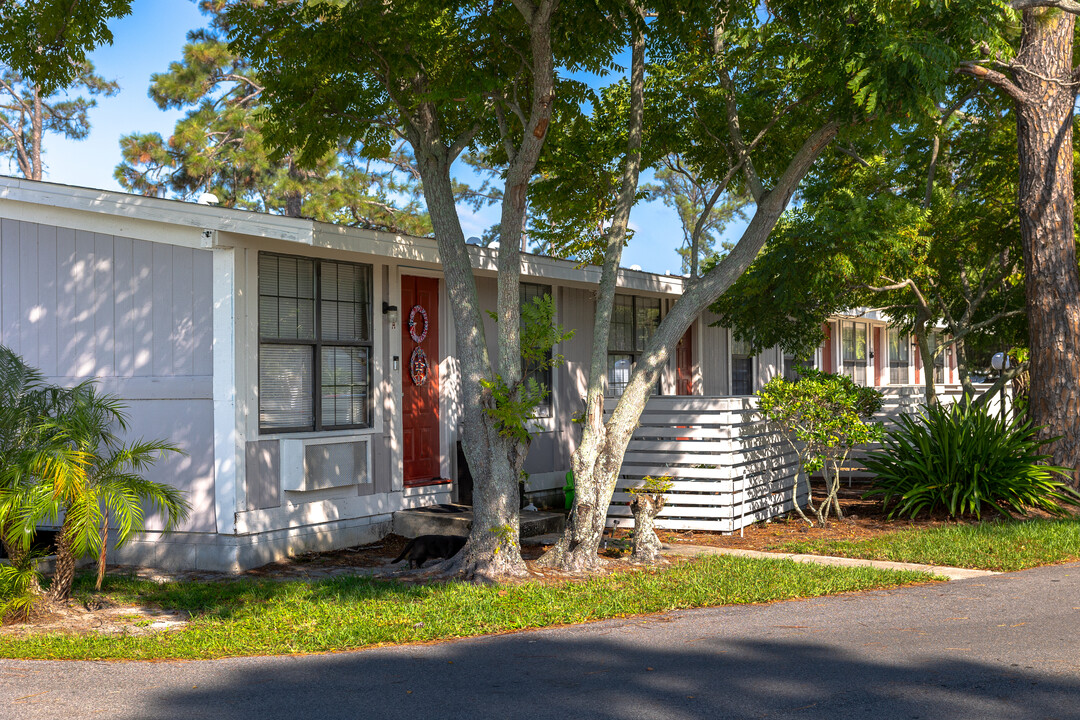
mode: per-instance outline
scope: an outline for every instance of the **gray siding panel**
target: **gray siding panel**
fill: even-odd
[[[703,388],[704,396],[725,396],[729,394],[728,384],[727,339],[727,329],[709,325],[717,320],[716,316],[706,310],[703,317],[704,321],[701,336],[701,353]]]
[[[95,260],[95,240],[94,233],[83,231],[75,231],[75,255],[72,270],[72,283],[74,290],[74,300],[72,324],[73,330],[70,341],[73,345],[75,365],[69,375],[82,376],[91,376],[96,374],[96,354],[94,326],[94,311],[95,293],[93,271]]]
[[[173,336],[170,344],[173,350],[173,360],[172,375],[189,375],[193,372],[194,350],[193,287],[193,250],[188,248],[173,247],[173,305]]]
[[[96,360],[94,374],[105,376],[114,376],[116,364],[115,351],[115,324],[114,309],[115,305],[114,284],[113,236],[97,233],[95,237],[95,257],[93,269],[93,284],[94,292],[93,305]]]
[[[133,302],[134,346],[133,375],[138,376],[150,376],[154,374],[151,360],[153,343],[153,263],[154,245],[147,241],[133,239]]]
[[[154,376],[173,375],[173,355],[172,338],[174,326],[172,308],[173,299],[172,277],[173,247],[155,243],[152,247],[153,258],[152,271],[152,367]]]
[[[20,269],[19,265],[20,222],[4,219],[0,225],[0,270],[3,274],[0,286],[0,342],[18,352],[20,343],[19,326]]]
[[[19,273],[22,280],[20,284],[19,327],[19,342],[24,360],[33,367],[39,367],[37,312],[37,281],[38,277],[37,238],[37,224],[22,222],[20,226],[19,239]]]
[[[391,437],[385,436],[372,436],[373,489],[375,493],[388,493],[392,491],[393,476],[390,462],[391,454]]]
[[[132,377],[134,373],[135,348],[134,315],[133,240],[119,237],[114,239],[114,271],[113,275],[114,311],[114,333],[115,371],[117,376]]]
[[[153,243],[3,218],[0,222],[0,341],[41,369],[49,381],[69,385],[94,376],[100,379],[102,390],[116,394],[127,403],[133,438],[168,438],[187,454],[170,456],[155,465],[146,475],[184,489],[195,511],[183,530],[214,532],[213,402],[211,392],[212,299],[210,285],[211,252]],[[196,285],[193,272],[197,264],[206,276]],[[158,519],[149,519],[148,527],[157,527]],[[171,345],[176,341],[181,351],[174,353]],[[154,321],[160,323],[161,333],[155,332]],[[155,281],[163,280],[155,293]]]
[[[39,226],[38,235],[38,367],[47,376],[56,375],[58,367],[57,298],[57,230],[54,226]]]
[[[246,442],[246,493],[248,510],[275,508],[281,506],[281,496],[279,442],[275,440]]]
[[[57,228],[57,303],[56,307],[57,327],[57,365],[56,374],[60,376],[73,376],[77,374],[77,347],[73,340],[75,332],[75,289],[74,282],[76,249],[74,229]]]
[[[195,251],[193,261],[193,279],[192,294],[194,302],[192,310],[193,325],[192,368],[194,375],[212,375],[213,325],[212,321],[213,281],[213,262],[212,251]]]

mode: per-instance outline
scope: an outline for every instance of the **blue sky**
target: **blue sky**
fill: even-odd
[[[167,137],[184,110],[161,111],[147,96],[151,74],[166,70],[170,61],[179,60],[187,31],[205,25],[205,20],[194,2],[183,0],[134,0],[131,15],[110,25],[115,38],[113,45],[100,47],[92,56],[98,73],[119,83],[121,90],[115,97],[98,99],[98,105],[91,113],[92,132],[87,139],[76,142],[49,135],[45,142],[45,179],[52,182],[111,190],[121,189],[111,175],[120,158],[119,140],[122,135],[134,132],[158,132]],[[676,214],[658,202],[635,206],[630,223],[637,232],[623,254],[623,266],[638,265],[651,272],[679,272],[680,260],[675,250],[681,241],[682,234]],[[498,219],[498,209],[492,206],[477,213],[462,206],[460,213],[465,236],[479,235]]]

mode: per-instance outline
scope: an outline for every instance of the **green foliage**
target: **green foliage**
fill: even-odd
[[[727,225],[735,219],[747,220],[743,209],[753,201],[750,197],[726,194],[706,210],[718,184],[710,181],[704,176],[702,169],[682,159],[679,155],[673,153],[664,157],[654,175],[658,182],[646,185],[641,188],[650,200],[660,199],[665,205],[675,210],[679,218],[683,237],[682,244],[677,250],[682,259],[681,273],[688,275],[692,269],[693,235],[698,230],[698,272],[702,269],[701,262],[707,258],[712,258],[714,263],[734,246],[728,242],[717,246]]]
[[[272,159],[274,148],[266,143],[263,131],[265,110],[262,81],[246,58],[229,50],[226,37],[232,30],[223,2],[202,3],[203,11],[211,16],[210,28],[190,31],[182,60],[171,63],[167,72],[152,75],[149,95],[161,109],[187,109],[167,139],[156,133],[132,133],[120,139],[123,160],[113,174],[123,189],[156,197],[165,192],[182,199],[193,199],[205,191],[215,194],[222,206],[287,215],[299,215],[337,224],[420,235],[431,234],[430,221],[420,202],[420,188],[408,153],[398,143],[387,153],[386,162],[363,161],[351,147],[343,144],[329,148],[308,167],[300,167],[296,155],[287,151]]]
[[[877,441],[882,431],[880,424],[867,424],[867,420],[882,407],[882,394],[873,388],[860,386],[847,376],[831,374],[809,368],[801,368],[799,380],[791,382],[780,376],[773,378],[758,393],[760,411],[767,421],[773,423],[805,446],[801,454],[804,469],[810,473],[822,468],[826,461],[848,451],[855,446]]]
[[[1018,345],[1026,342],[1019,228],[1016,215],[1015,121],[993,97],[974,96],[963,101],[969,88],[961,84],[950,96],[960,107],[954,114],[898,124],[886,138],[866,131],[848,136],[846,152],[827,155],[802,185],[803,204],[785,213],[765,249],[747,272],[711,307],[721,323],[758,350],[777,345],[804,356],[823,341],[822,325],[830,316],[860,307],[884,308],[901,326],[911,329],[918,303],[911,286],[882,292],[873,289],[911,279],[929,304],[929,322],[944,320],[954,338],[966,333],[965,344]],[[927,202],[927,187],[933,165],[933,187]]]
[[[632,495],[649,495],[662,496],[670,490],[672,486],[672,476],[665,476],[657,477],[645,475],[641,485],[627,489],[626,492]]]
[[[862,540],[825,540],[788,542],[772,549],[792,553],[806,553],[955,567],[975,568],[1001,572],[1008,572],[1046,565],[1080,560],[1080,520],[1074,517],[1066,519],[1029,518],[1016,522],[984,522],[904,530]]]
[[[885,507],[892,505],[890,517],[916,514],[943,508],[953,516],[971,514],[981,518],[983,503],[1023,515],[1031,507],[1055,514],[1065,514],[1065,505],[1080,505],[1080,496],[1055,476],[1068,477],[1068,469],[1042,464],[1050,455],[1038,453],[1041,446],[1053,441],[1037,439],[1038,427],[1023,419],[1004,420],[997,414],[991,414],[986,407],[958,403],[947,407],[935,406],[924,409],[917,419],[901,415],[896,426],[887,433],[883,449],[870,455],[864,465],[877,476],[869,496],[881,496]]]
[[[530,437],[527,420],[535,416],[536,407],[548,396],[550,390],[529,374],[561,365],[565,360],[562,355],[552,353],[554,346],[572,338],[575,331],[565,332],[561,325],[554,324],[554,304],[551,296],[546,294],[521,305],[521,338],[520,343],[525,372],[521,380],[511,386],[497,373],[494,380],[482,379],[480,384],[491,393],[491,402],[483,409],[495,422],[501,434],[514,438],[520,442],[527,443]],[[497,314],[489,313],[492,318],[497,320]]]
[[[19,567],[32,545],[37,526],[46,521],[55,523],[63,513],[63,534],[68,540],[66,547],[58,546],[58,552],[70,552],[76,557],[100,551],[107,542],[109,519],[116,524],[118,546],[144,528],[144,513],[147,507],[164,515],[163,529],[168,532],[187,516],[190,508],[181,491],[171,486],[144,479],[143,475],[161,456],[180,450],[166,441],[124,441],[118,433],[130,430],[123,404],[114,396],[98,393],[92,381],[69,388],[46,386],[40,375],[9,350],[0,345],[0,394],[4,400],[0,418],[0,536]]]
[[[107,25],[110,20],[130,14],[131,0],[83,0],[79,2],[68,0],[6,0],[0,4],[0,64],[39,87],[48,96],[76,81],[87,63],[87,55],[101,44],[112,44],[113,36]]]
[[[0,565],[0,623],[24,621],[32,616],[40,600],[41,575],[37,570],[37,562],[40,558],[33,554],[27,553],[7,564]]]
[[[872,388],[857,385],[851,378],[810,369],[800,369],[800,379],[792,383],[781,376],[773,378],[759,392],[759,410],[763,417],[781,430],[797,453],[805,478],[806,492],[810,498],[809,474],[820,470],[824,472],[828,494],[817,514],[819,521],[824,522],[832,505],[839,519],[841,515],[836,495],[839,485],[839,469],[841,462],[854,447],[878,441],[883,433],[881,424],[867,422],[882,406],[882,394]],[[803,510],[796,505],[801,515]]]
[[[5,156],[27,179],[42,179],[41,159],[34,156],[43,148],[45,135],[54,134],[73,140],[84,140],[90,133],[89,111],[97,105],[93,96],[114,96],[119,90],[117,83],[103,78],[95,73],[93,64],[85,60],[69,72],[63,89],[52,91],[43,90],[32,78],[8,66],[0,65],[0,156]]]

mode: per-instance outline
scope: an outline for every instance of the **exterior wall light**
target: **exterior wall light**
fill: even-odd
[[[391,326],[391,328],[395,328],[399,320],[399,313],[396,305],[391,305],[387,302],[383,300],[382,307],[382,312]]]

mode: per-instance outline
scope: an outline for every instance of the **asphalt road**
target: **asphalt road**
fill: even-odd
[[[136,663],[0,661],[0,718],[136,718],[140,719],[389,718],[609,718],[613,720],[707,718],[979,718],[1080,718],[1080,563],[952,583],[768,605],[709,609],[432,645],[401,647],[332,655],[189,662]]]

